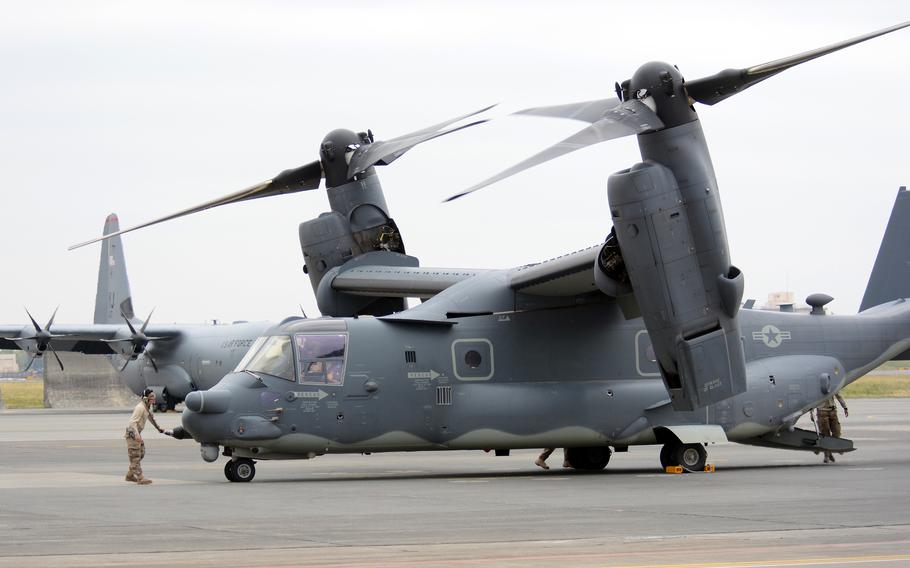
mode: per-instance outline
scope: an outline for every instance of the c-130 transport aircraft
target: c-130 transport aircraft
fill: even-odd
[[[119,236],[104,241],[101,252],[93,324],[55,324],[56,311],[43,327],[29,314],[29,325],[0,325],[0,348],[24,350],[33,356],[28,368],[38,359],[50,352],[60,369],[65,370],[57,351],[105,356],[118,373],[124,384],[138,396],[148,387],[155,392],[159,410],[173,409],[190,391],[210,388],[237,365],[256,338],[276,323],[266,321],[225,324],[153,324],[151,312],[144,321],[136,317],[122,243]],[[105,220],[103,235],[119,232],[119,218],[111,213]]]
[[[643,162],[609,177],[608,191],[613,228],[605,243],[543,263],[502,270],[424,268],[404,251],[397,228],[389,223],[356,233],[350,220],[369,211],[380,221],[387,211],[375,169],[363,166],[365,157],[383,151],[370,135],[334,130],[323,142],[320,160],[302,167],[281,193],[314,189],[325,176],[332,212],[300,225],[301,248],[323,318],[278,325],[259,338],[235,370],[210,390],[187,395],[181,435],[197,440],[206,462],[228,455],[224,473],[230,481],[251,481],[257,460],[311,458],[328,453],[433,450],[565,447],[572,468],[604,469],[613,453],[634,445],[661,444],[660,464],[696,472],[706,465],[706,444],[727,441],[809,451],[851,451],[852,442],[794,428],[799,416],[882,362],[902,356],[910,346],[906,237],[910,202],[902,188],[859,315],[825,315],[826,294],[811,295],[811,315],[741,310],[743,275],[730,261],[717,183],[694,104],[712,105],[790,67],[910,25],[906,23],[784,59],[686,82],[676,66],[657,62],[642,65],[630,80],[616,86],[618,98],[522,111],[527,114],[573,118],[591,123],[577,134],[456,197],[552,158],[596,142],[636,134]],[[250,197],[241,192],[163,219]],[[271,180],[246,191],[274,194]],[[414,296],[425,301],[407,310],[399,299]],[[361,242],[386,242],[387,246],[361,247]]]

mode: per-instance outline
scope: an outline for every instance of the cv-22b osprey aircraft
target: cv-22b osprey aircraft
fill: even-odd
[[[904,241],[910,206],[905,190],[899,196],[860,315],[828,316],[823,308],[832,298],[820,293],[808,297],[812,315],[742,310],[743,276],[730,259],[717,184],[695,103],[713,105],[783,70],[860,42],[909,26],[910,22],[791,57],[687,82],[675,65],[646,63],[617,88],[618,99],[531,109],[526,114],[574,118],[591,123],[578,134],[460,195],[543,161],[595,142],[636,134],[643,162],[609,177],[608,192],[613,228],[605,243],[546,262],[501,270],[423,268],[402,250],[397,227],[365,233],[354,230],[358,210],[387,212],[374,168],[363,168],[364,158],[384,151],[370,136],[335,130],[323,143],[321,160],[292,171],[307,172],[282,193],[315,188],[325,176],[332,212],[300,225],[301,248],[323,318],[277,325],[258,339],[236,369],[212,389],[187,395],[181,435],[196,439],[207,462],[228,455],[224,473],[230,481],[251,481],[257,460],[311,458],[328,453],[489,449],[504,453],[517,448],[566,447],[569,464],[578,469],[604,469],[613,453],[634,445],[661,444],[660,463],[695,471],[706,465],[706,444],[727,440],[794,450],[846,452],[854,449],[851,440],[824,437],[794,427],[799,416],[884,361],[901,356],[910,348],[910,304],[902,299],[910,282]],[[165,218],[171,218],[234,200],[243,192]],[[412,296],[425,300],[409,310],[395,301]],[[274,180],[255,186],[253,191],[271,191]],[[882,275],[903,269],[900,280]],[[364,240],[386,245],[362,247]]]

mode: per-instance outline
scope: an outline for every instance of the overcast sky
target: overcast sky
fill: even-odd
[[[320,141],[332,128],[372,129],[378,139],[389,138],[498,102],[493,122],[424,144],[379,172],[392,215],[402,231],[407,250],[427,266],[504,268],[539,261],[600,242],[610,229],[606,177],[640,160],[634,138],[604,143],[537,167],[449,205],[440,201],[584,127],[573,121],[507,115],[524,107],[605,98],[644,61],[663,60],[676,64],[690,81],[726,68],[757,64],[886,27],[910,18],[900,2],[449,2],[222,2],[1,2],[0,33],[0,220],[4,242],[0,273],[0,323],[26,322],[23,305],[42,321],[60,304],[59,322],[82,323],[92,320],[100,244],[67,253],[67,246],[99,235],[106,215],[116,211],[125,227],[235,191],[316,158]],[[910,128],[910,30],[903,30],[792,69],[716,106],[698,108],[718,176],[733,257],[746,276],[746,295],[763,301],[769,292],[790,289],[801,299],[814,291],[832,294],[836,313],[854,312],[858,307],[898,186],[910,183],[907,133]],[[138,316],[155,307],[158,323],[275,319],[299,312],[318,313],[299,247],[296,225],[329,209],[323,190],[224,207],[124,236],[124,247]]]

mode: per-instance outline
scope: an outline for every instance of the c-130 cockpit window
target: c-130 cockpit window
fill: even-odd
[[[298,352],[298,367],[300,375],[300,382],[307,384],[336,385],[343,384],[347,338],[347,334],[296,334],[295,338]]]
[[[258,338],[236,368],[235,372],[245,371],[256,372],[266,374],[290,381],[296,381],[294,361],[291,339],[289,336],[270,336]]]

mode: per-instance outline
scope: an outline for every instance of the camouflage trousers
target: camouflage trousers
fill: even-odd
[[[825,410],[817,409],[817,415],[819,432],[822,436],[837,437],[841,437],[841,428],[836,409],[832,410]],[[829,451],[824,451],[825,459],[833,461],[833,453]]]
[[[143,474],[141,466],[141,461],[145,455],[145,448],[144,441],[140,442],[133,438],[127,435],[126,439],[129,461],[129,468],[127,474],[128,477],[132,477],[136,481],[143,479]]]
[[[841,427],[836,410],[831,411],[827,411],[819,409],[817,412],[819,432],[822,435],[826,436],[841,437]]]

